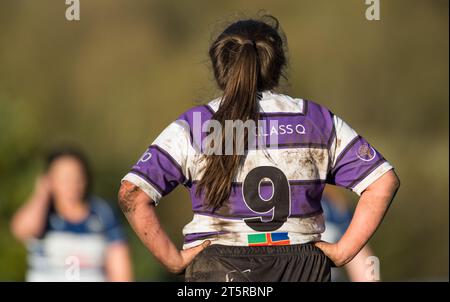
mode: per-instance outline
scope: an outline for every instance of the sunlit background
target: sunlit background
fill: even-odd
[[[387,281],[448,280],[449,255],[448,146],[449,73],[448,0],[381,0],[381,21],[366,21],[364,0],[219,1],[81,0],[81,20],[69,22],[65,18],[65,0],[8,0],[0,3],[0,280],[23,280],[26,267],[26,249],[11,236],[9,228],[10,217],[32,191],[35,177],[42,171],[42,152],[63,144],[78,145],[86,151],[94,167],[95,193],[107,199],[115,206],[119,181],[161,130],[186,109],[218,95],[206,52],[212,38],[230,22],[242,17],[255,17],[261,8],[278,17],[288,40],[289,58],[288,82],[283,83],[281,92],[313,100],[327,106],[365,137],[395,166],[402,182],[402,186],[383,224],[370,243],[381,262],[381,278]],[[180,188],[162,200],[157,210],[167,231],[181,248],[182,228],[192,217],[187,190]],[[136,279],[152,281],[177,279],[167,274],[126,225],[131,246]],[[349,194],[349,198],[356,203],[356,196]]]

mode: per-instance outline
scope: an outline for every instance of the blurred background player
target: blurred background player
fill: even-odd
[[[322,198],[322,205],[325,221],[326,228],[321,237],[322,240],[327,242],[334,243],[338,242],[347,229],[351,221],[353,214],[353,212],[349,206],[345,197],[337,188],[327,185]],[[356,256],[351,261],[341,268],[332,267],[331,272],[331,281],[339,282],[342,281],[362,282],[381,281],[372,278],[367,274],[368,266],[366,261],[369,256],[373,256],[373,252],[367,243]]]
[[[48,156],[46,164],[46,173],[37,179],[34,191],[29,199],[15,214],[11,223],[11,230],[15,237],[26,245],[28,252],[28,271],[26,277],[26,281],[132,281],[132,272],[128,246],[117,217],[107,202],[91,194],[91,176],[88,162],[83,154],[75,150],[64,149],[55,151]]]

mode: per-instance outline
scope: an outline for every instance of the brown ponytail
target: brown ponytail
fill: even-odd
[[[282,70],[286,63],[282,40],[278,32],[278,22],[274,17],[266,16],[276,22],[275,27],[262,21],[252,20],[242,20],[232,24],[214,41],[209,50],[215,77],[219,88],[223,90],[223,94],[219,108],[212,118],[222,124],[222,149],[225,145],[225,120],[239,120],[244,121],[253,120],[256,124],[259,118],[258,92],[272,89],[278,85]],[[232,189],[232,183],[245,156],[233,153],[233,155],[205,155],[203,159],[206,160],[204,175],[198,182],[197,193],[204,193],[205,205],[215,209],[220,208],[229,197]],[[248,145],[248,136],[246,132],[245,137],[245,145]],[[236,141],[236,137],[233,133],[233,145]]]

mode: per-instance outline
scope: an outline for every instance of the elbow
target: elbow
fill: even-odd
[[[386,173],[366,189],[367,192],[369,192],[382,196],[390,197],[391,202],[393,198],[397,192],[400,186],[400,180],[396,174],[393,170],[391,170]]]
[[[391,184],[390,186],[392,190],[394,193],[397,192],[400,187],[400,185],[401,183],[399,178],[395,172],[392,172],[391,175]]]
[[[17,239],[21,239],[18,237],[22,237],[20,235],[20,231],[19,231],[15,217],[11,220],[9,227],[10,227],[10,231],[13,236]]]
[[[392,202],[396,194],[400,187],[400,180],[399,178],[394,171],[391,171],[387,173],[385,181],[384,189],[385,195],[391,196],[390,199],[390,203]]]
[[[27,231],[25,227],[23,227],[24,225],[19,219],[18,217],[13,217],[13,218],[10,223],[10,231],[13,236],[19,241],[23,242],[27,241],[30,237],[32,237]]]
[[[123,200],[125,195],[124,186],[122,183],[117,194],[117,201],[119,205],[121,204]]]
[[[122,210],[123,211],[126,204],[127,197],[127,193],[128,191],[124,184],[123,183],[120,187],[119,191],[117,195],[117,200],[118,204]]]
[[[136,206],[136,202],[137,196],[139,192],[139,188],[135,185],[126,181],[124,182],[123,182],[118,193],[118,202],[120,207],[124,214],[129,214],[135,211]]]

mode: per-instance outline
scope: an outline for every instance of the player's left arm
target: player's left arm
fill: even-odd
[[[129,247],[127,243],[122,241],[120,241],[109,244],[106,250],[105,261],[105,268],[107,280],[111,282],[128,282],[133,281],[133,274]]]
[[[391,164],[351,127],[340,118],[330,112],[335,131],[330,149],[330,166],[327,177],[327,182],[349,189],[360,196],[353,218],[342,238],[335,244],[321,242],[316,245],[338,266],[344,265],[353,259],[373,235],[380,224],[399,187],[400,182]]]
[[[119,193],[119,204],[128,221],[142,242],[159,261],[172,273],[180,273],[185,269],[198,253],[199,253],[210,244],[210,241],[206,241],[195,247],[180,251],[171,240],[163,229],[156,214],[154,203],[150,197],[136,185],[126,180],[122,184]]]
[[[389,207],[400,185],[399,179],[393,169],[384,174],[374,182],[367,187],[361,195],[352,220],[348,228],[341,239],[337,243],[333,244],[324,242],[317,242],[316,245],[333,261],[336,266],[343,266],[352,260],[365,245],[375,232],[379,226]]]

